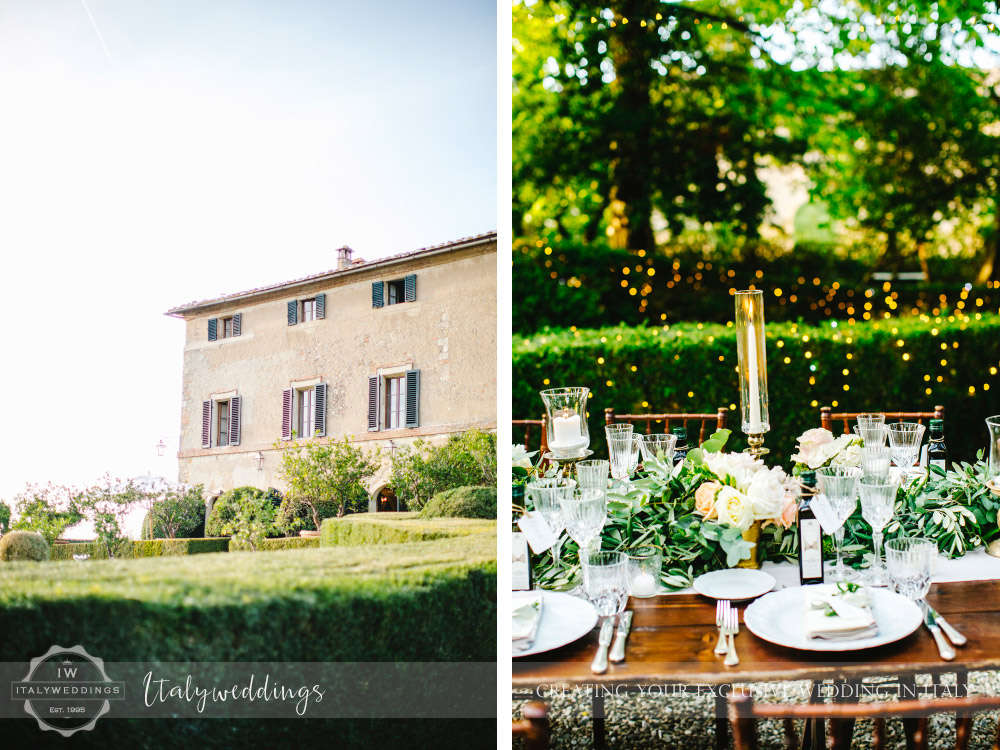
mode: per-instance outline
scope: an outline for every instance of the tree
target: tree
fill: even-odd
[[[0,500],[0,535],[7,533],[9,529],[11,514],[10,506]]]
[[[27,484],[25,490],[14,497],[13,504],[16,519],[10,526],[10,530],[34,531],[40,533],[51,546],[66,529],[80,522],[84,517],[74,501],[75,491],[71,487],[55,485],[51,482],[45,485]]]
[[[205,509],[202,484],[193,486],[160,480],[145,489],[148,500],[146,519],[148,538],[154,538],[154,530],[160,531],[173,540],[183,530],[188,530],[196,527],[204,521]]]
[[[446,442],[440,445],[433,445],[423,440],[416,440],[413,445],[397,449],[391,458],[391,473],[389,484],[410,510],[420,510],[430,498],[441,491],[466,486],[495,486],[497,481],[496,434],[474,430],[449,436]]]
[[[148,493],[134,479],[122,480],[106,474],[98,482],[76,494],[73,502],[84,516],[93,523],[97,541],[105,546],[110,559],[122,555],[130,541],[124,529],[124,521],[134,508],[148,502]]]
[[[231,536],[234,540],[248,544],[252,550],[256,552],[259,541],[275,533],[277,522],[277,509],[270,495],[262,492],[258,494],[248,493],[241,495],[238,501],[234,518],[224,524],[222,530],[223,534]]]
[[[327,443],[311,442],[293,449],[284,449],[281,454],[281,463],[278,475],[286,483],[285,506],[288,515],[292,517],[303,507],[308,508],[318,530],[321,524],[320,509],[324,503],[332,503],[337,509],[337,517],[343,516],[348,509],[361,510],[359,499],[367,496],[364,482],[376,473],[380,465],[381,452],[378,448],[369,454],[352,444],[346,435],[342,441],[333,440]],[[281,444],[276,444],[275,448],[282,449]]]

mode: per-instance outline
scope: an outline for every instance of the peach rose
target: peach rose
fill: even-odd
[[[780,522],[784,529],[788,529],[795,523],[797,516],[797,511],[798,505],[796,496],[790,494],[786,494],[785,499],[785,503],[780,516]]]
[[[707,520],[716,517],[715,498],[716,494],[722,487],[721,483],[713,482],[707,482],[699,486],[695,494],[695,509]]]

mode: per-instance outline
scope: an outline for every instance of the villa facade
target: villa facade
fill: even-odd
[[[283,488],[277,476],[280,450],[306,440],[342,439],[345,435],[363,447],[380,446],[386,454],[418,438],[442,443],[448,435],[474,429],[495,430],[497,422],[497,238],[494,232],[369,262],[354,259],[350,248],[339,249],[336,269],[309,277],[176,307],[165,313],[186,321],[179,449],[179,480],[204,486],[209,495],[244,485]],[[393,497],[386,490],[388,458],[369,488],[370,510],[395,509]]]

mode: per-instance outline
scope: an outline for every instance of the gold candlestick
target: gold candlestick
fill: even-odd
[[[750,453],[755,458],[759,458],[769,453],[769,449],[764,447],[765,433],[759,433],[755,434],[748,434],[747,437],[749,446],[744,452]]]

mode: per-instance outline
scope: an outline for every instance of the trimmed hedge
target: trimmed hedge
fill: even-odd
[[[911,410],[931,411],[936,403],[946,406],[945,432],[951,459],[971,460],[988,439],[983,419],[1000,411],[1000,316],[983,314],[978,318],[904,318],[867,323],[806,326],[787,323],[767,323],[767,358],[771,432],[767,435],[768,463],[787,465],[799,434],[820,424],[820,406],[832,406],[834,411]],[[589,417],[591,447],[599,455],[606,455],[603,408],[612,407],[620,413],[713,412],[720,406],[732,407],[729,425],[734,433],[728,449],[739,450],[746,446],[740,425],[735,328],[723,325],[686,323],[663,328],[615,328],[569,331],[545,331],[531,338],[513,338],[513,417],[534,419],[545,410],[537,392],[550,386],[590,386]]]
[[[5,533],[0,539],[0,561],[16,561],[21,560],[41,562],[49,559],[49,553],[50,545],[39,533],[20,531]]]
[[[449,517],[489,519],[497,519],[497,487],[468,486],[452,489],[437,493],[420,512],[421,518]]]
[[[230,542],[228,538],[197,538],[193,539],[164,539],[131,541],[122,557],[131,558],[174,556],[221,552],[228,551]],[[52,560],[72,560],[74,555],[89,555],[93,559],[107,559],[107,550],[105,546],[97,542],[61,544],[53,545],[50,556]]]
[[[320,547],[320,537],[305,538],[303,537],[288,537],[286,538],[269,538],[261,540],[257,545],[257,551],[269,551],[290,549]],[[251,549],[249,544],[245,542],[237,540],[230,540],[229,545],[229,551],[233,552],[238,551],[246,551]]]
[[[496,533],[496,522],[470,519],[446,519],[424,520],[415,512],[362,514],[323,520],[321,534],[321,547],[379,545],[428,541],[447,538]]]

